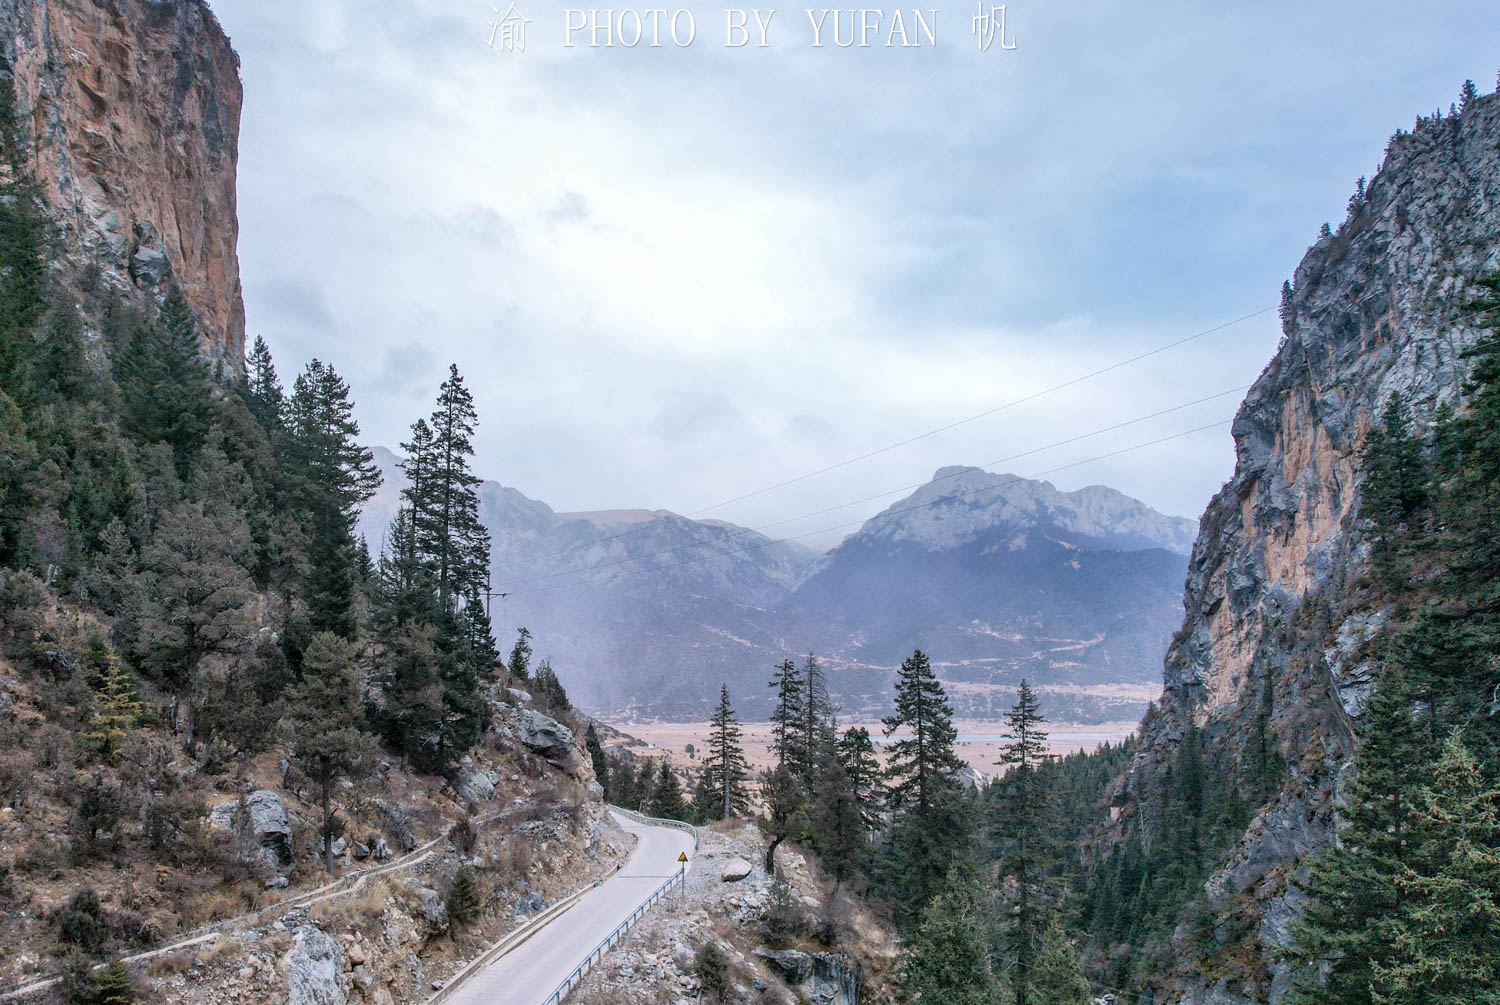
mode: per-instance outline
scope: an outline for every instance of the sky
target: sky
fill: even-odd
[[[477,399],[476,471],[563,511],[646,507],[732,521],[823,548],[947,464],[985,465],[1069,488],[1109,484],[1169,513],[1195,517],[1234,468],[1227,418],[1277,347],[1275,310],[1040,396],[1036,393],[1277,304],[1279,290],[1325,220],[1337,225],[1358,177],[1373,174],[1390,134],[1455,99],[1465,77],[1491,91],[1500,67],[1500,19],[1489,0],[1422,5],[1390,2],[1013,2],[987,52],[971,30],[978,5],[937,0],[933,46],[904,8],[912,46],[893,46],[889,8],[865,48],[836,46],[830,19],[816,48],[804,8],[776,9],[764,46],[725,47],[725,4],[695,4],[692,45],[590,47],[584,30],[565,48],[566,7],[551,0],[515,0],[527,24],[525,52],[490,44],[497,0],[212,0],[241,58],[245,95],[239,162],[240,255],[250,335],[267,339],[286,382],[313,356],[332,364],[352,385],[366,442],[396,448],[455,362]],[[1036,449],[1234,389],[1234,393],[1044,451]]]

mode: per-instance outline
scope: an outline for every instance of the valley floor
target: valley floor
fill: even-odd
[[[694,768],[707,748],[709,733],[708,723],[642,722],[605,719],[608,724],[640,742],[642,746],[631,746],[632,752],[642,757],[668,756],[676,766]],[[1005,721],[965,719],[954,719],[958,734],[956,752],[970,767],[986,776],[994,776],[1004,742]],[[1135,720],[1095,724],[1048,723],[1050,752],[1058,755],[1093,750],[1105,743],[1117,744],[1134,732],[1138,724]],[[757,771],[771,767],[773,763],[770,748],[772,725],[768,722],[742,723],[745,756],[752,770]],[[879,722],[849,721],[841,727],[867,727],[879,750],[883,745],[883,728]]]

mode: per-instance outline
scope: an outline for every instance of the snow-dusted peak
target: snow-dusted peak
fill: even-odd
[[[1161,514],[1141,502],[1105,486],[1091,486],[1070,492],[1060,491],[1050,483],[972,467],[952,466],[939,469],[930,482],[868,521],[849,541],[911,541],[938,550],[956,547],[997,530],[1016,533],[1037,530],[1077,540],[1092,546],[1123,550],[1161,548],[1181,554],[1189,553],[1197,529],[1191,520]]]

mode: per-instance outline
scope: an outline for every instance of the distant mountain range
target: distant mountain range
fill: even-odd
[[[818,653],[846,718],[882,714],[887,706],[895,666],[917,646],[931,654],[961,715],[992,718],[1008,707],[1022,675],[1042,687],[1052,716],[1086,722],[1138,716],[1145,698],[1127,688],[1102,698],[1100,685],[1151,685],[1181,611],[1181,592],[1195,526],[1103,486],[1063,493],[1047,483],[956,466],[940,470],[928,484],[876,516],[825,555],[721,521],[695,521],[660,509],[559,513],[511,488],[487,481],[481,488],[482,518],[492,533],[494,588],[511,594],[493,601],[493,621],[504,650],[521,624],[533,631],[538,658],[550,658],[578,705],[619,717],[700,718],[725,680],[743,718],[764,717],[770,668],[785,657]],[[360,530],[378,551],[398,503],[402,477],[395,454],[376,448],[386,483],[362,514]]]

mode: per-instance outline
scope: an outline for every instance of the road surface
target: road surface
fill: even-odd
[[[635,850],[621,870],[561,913],[525,942],[465,982],[448,999],[449,1005],[540,1005],[575,968],[667,878],[681,869],[679,854],[693,855],[693,835],[676,829],[636,823],[618,814],[612,814],[618,825],[639,837]],[[673,894],[668,897],[661,909],[671,909]]]

